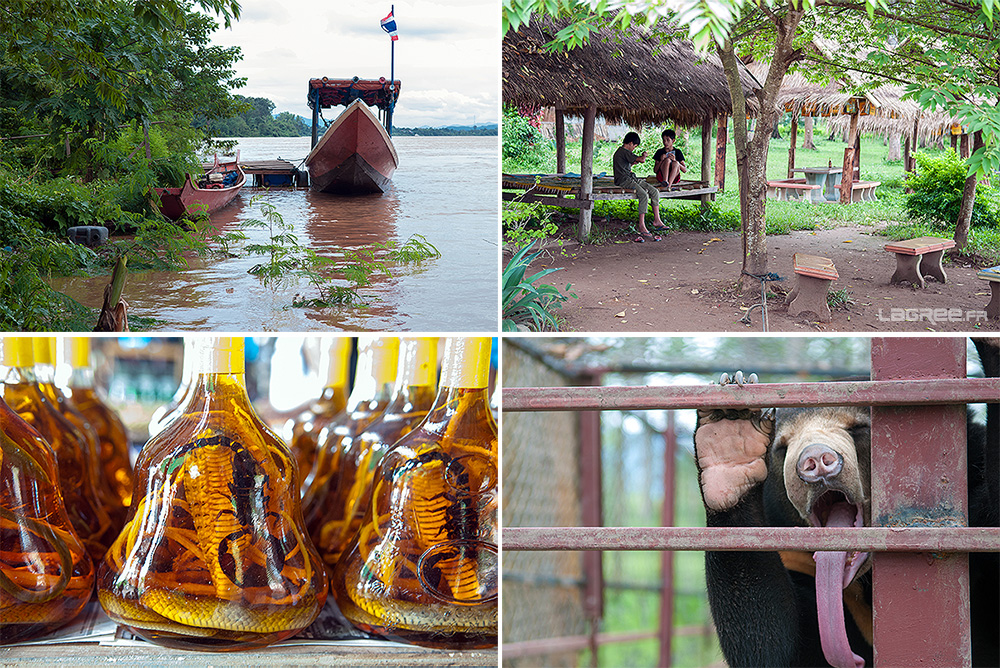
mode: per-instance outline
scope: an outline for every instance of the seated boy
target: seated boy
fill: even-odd
[[[672,189],[674,184],[680,181],[680,173],[688,171],[682,153],[674,144],[676,138],[675,131],[670,128],[662,132],[663,148],[657,150],[654,156],[654,172],[660,184],[667,186],[668,191]]]
[[[645,151],[637,157],[634,152],[640,142],[640,136],[635,132],[628,132],[623,139],[623,145],[617,149],[613,156],[614,183],[619,186],[634,191],[638,202],[639,215],[638,226],[640,236],[636,238],[637,243],[648,240],[657,241],[661,238],[651,235],[645,224],[645,216],[651,198],[654,215],[654,228],[659,229],[664,229],[659,212],[659,193],[656,188],[644,180],[636,178],[630,169],[632,164],[645,161],[647,155]]]

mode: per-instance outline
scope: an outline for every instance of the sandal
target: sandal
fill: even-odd
[[[635,238],[635,242],[639,243],[643,243],[647,241],[651,241],[653,242],[661,240],[661,237],[654,235],[650,235],[652,234],[646,235],[641,234]]]

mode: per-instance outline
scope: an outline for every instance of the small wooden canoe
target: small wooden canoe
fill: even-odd
[[[392,176],[398,164],[397,153],[388,134],[377,118],[360,99],[355,99],[329,127],[306,158],[305,163],[309,170],[312,189],[329,193],[353,195],[359,194],[382,193],[390,189]]]
[[[188,216],[208,215],[230,204],[246,182],[246,176],[239,164],[239,152],[232,161],[221,162],[216,154],[213,165],[209,167],[197,183],[192,182],[190,173],[187,175],[184,185],[179,188],[155,188],[160,200],[159,207],[165,217],[175,220]]]

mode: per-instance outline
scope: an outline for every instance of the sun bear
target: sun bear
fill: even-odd
[[[700,484],[709,527],[772,526],[870,526],[870,410],[852,407],[763,410],[699,409],[694,441]],[[723,653],[730,666],[844,666],[854,668],[873,665],[871,555],[853,552],[735,552],[706,552],[706,576],[709,602]],[[986,426],[970,421],[968,433],[969,519],[970,526],[998,526],[1000,429],[996,404],[989,404]],[[1000,561],[996,552],[970,554],[973,665],[1000,665],[997,635],[1000,613]],[[1000,364],[1000,339],[976,339],[975,344],[987,376],[997,377]],[[734,380],[740,385],[757,380],[738,372]]]

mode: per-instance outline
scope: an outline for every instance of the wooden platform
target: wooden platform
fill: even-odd
[[[576,175],[550,174],[502,174],[502,188],[506,191],[517,190],[521,193],[503,192],[503,199],[507,201],[528,202],[537,202],[547,205],[571,208],[592,208],[593,201],[634,199],[634,192],[615,184],[611,176],[594,176],[593,191],[589,199],[585,200],[580,198],[580,177]],[[682,199],[707,201],[714,200],[714,195],[717,191],[716,186],[709,186],[706,182],[681,180],[670,192],[664,187],[657,187],[661,199]],[[647,177],[646,181],[655,186],[657,182],[654,177]]]
[[[251,179],[250,187],[308,187],[308,172],[304,169],[298,169],[296,165],[287,160],[278,158],[270,160],[240,161],[240,165],[243,170]]]

